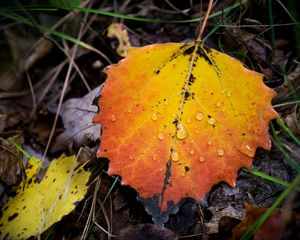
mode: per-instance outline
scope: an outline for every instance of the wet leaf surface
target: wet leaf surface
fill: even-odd
[[[155,222],[162,225],[167,220],[170,212],[174,213],[178,210],[177,206],[182,198],[189,197],[199,201],[208,193],[213,185],[221,181],[225,181],[234,187],[238,169],[242,167],[250,167],[257,146],[270,150],[271,145],[268,133],[268,121],[278,116],[269,103],[276,93],[263,84],[262,75],[244,68],[240,62],[215,50],[205,47],[200,41],[189,43],[169,43],[152,45],[136,49],[130,49],[128,57],[116,65],[110,66],[107,70],[108,77],[99,102],[100,114],[95,117],[94,121],[102,123],[103,131],[98,157],[107,157],[110,161],[108,173],[121,175],[123,184],[128,184],[137,190],[141,198],[146,201],[146,210],[152,215]]]

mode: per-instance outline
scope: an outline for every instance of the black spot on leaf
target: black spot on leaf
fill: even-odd
[[[14,214],[8,217],[8,221],[11,221],[16,218],[19,214],[20,213],[14,213]]]
[[[195,48],[195,46],[193,46],[187,49],[183,52],[183,55],[188,55],[192,54]]]

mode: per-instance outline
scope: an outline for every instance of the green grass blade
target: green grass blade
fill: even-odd
[[[262,178],[262,179],[270,181],[277,184],[281,185],[285,187],[289,187],[290,185],[291,184],[275,177],[269,175],[260,171],[254,170],[249,170],[245,168],[242,169],[242,170],[249,173],[253,174],[255,176]],[[300,192],[300,188],[296,188],[296,190]]]
[[[296,170],[299,175],[300,173],[300,167],[296,161],[290,157],[288,153],[285,151],[284,147],[279,138],[275,130],[274,124],[271,122],[270,121],[270,125],[272,133],[274,138],[274,142],[275,144],[284,155],[289,164]]]
[[[195,18],[187,20],[170,20],[152,19],[137,17],[122,14],[103,10],[87,8],[72,8],[74,9],[67,8],[63,8],[66,10],[77,10],[82,12],[86,12],[99,14],[124,19],[137,21],[148,22],[172,23],[191,23],[198,22],[204,18],[201,17]],[[232,5],[226,8],[222,11],[218,11],[214,13],[210,14],[209,18],[213,18],[232,11],[234,9],[247,2],[249,0],[245,0],[241,1],[237,1]]]
[[[286,97],[278,98],[272,101],[273,106],[274,105],[286,103],[294,101],[300,101],[300,96],[298,95],[293,95]]]
[[[109,58],[102,53],[98,50],[90,45],[84,42],[66,34],[52,29],[48,27],[42,25],[36,24],[25,18],[11,14],[6,11],[0,10],[0,16],[2,16],[10,19],[15,21],[16,22],[28,25],[32,27],[34,27],[38,29],[42,32],[54,35],[61,38],[71,42],[85,48],[98,54],[102,57],[110,64],[112,64],[112,63]]]
[[[273,48],[276,49],[275,41],[276,41],[275,35],[275,31],[273,25],[274,25],[273,12],[273,7],[272,2],[273,2],[272,0],[268,0],[268,9],[270,24],[271,35],[272,43]]]
[[[10,137],[9,139],[8,137],[8,142],[12,145],[24,155],[28,158],[31,158],[31,155],[23,149],[20,145],[16,143],[12,137]]]
[[[129,15],[113,12],[105,10],[96,9],[88,8],[84,8],[78,7],[74,8],[63,7],[65,8],[54,8],[48,5],[24,5],[22,9],[15,7],[15,6],[6,8],[15,11],[25,10],[30,11],[39,11],[43,10],[48,11],[55,11],[60,10],[75,11],[92,13],[123,19],[144,22],[149,22],[170,23],[192,23],[199,22],[199,21],[204,18],[200,17],[191,19],[183,20],[172,20],[152,19],[140,17],[137,17]],[[209,18],[213,18],[232,11],[234,9],[247,2],[249,0],[243,0],[241,1],[237,1],[233,4],[232,5],[227,7],[223,10],[215,12],[211,14],[210,14]]]
[[[300,141],[289,129],[284,123],[281,119],[277,119],[276,122],[288,135],[290,137],[296,142],[299,147],[300,145]]]
[[[290,185],[286,190],[284,190],[272,205],[271,207],[267,209],[265,213],[245,232],[240,239],[241,240],[247,240],[251,238],[251,236],[257,232],[269,217],[275,209],[279,207],[279,206],[284,200],[292,190],[298,186],[300,182],[300,174],[299,174]]]

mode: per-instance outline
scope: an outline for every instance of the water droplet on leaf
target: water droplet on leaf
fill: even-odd
[[[202,113],[201,112],[197,112],[195,116],[196,120],[200,121],[203,120],[204,117]]]
[[[193,151],[192,149],[190,152],[191,155],[194,155],[195,153],[194,149]]]
[[[157,137],[159,140],[163,140],[164,138],[164,134],[161,132],[160,131],[157,135]]]
[[[113,113],[110,118],[112,122],[115,122],[116,121],[116,117]]]
[[[217,107],[221,107],[222,106],[222,102],[220,101],[219,100],[216,104]]]
[[[180,123],[177,125],[177,130],[176,135],[178,139],[185,139],[187,136],[187,132],[183,125]]]
[[[252,151],[255,150],[248,145],[246,145],[246,148],[250,151]]]
[[[152,115],[152,120],[156,121],[158,118],[157,114],[155,113],[157,112],[153,112]]]
[[[218,156],[223,156],[225,153],[223,149],[219,149],[217,150]]]
[[[205,160],[204,156],[199,156],[198,160],[201,162],[204,162]]]
[[[171,159],[176,162],[179,161],[180,157],[179,158],[179,153],[176,151],[172,151],[171,155]]]
[[[213,125],[217,122],[216,121],[214,118],[210,117],[209,118],[208,116],[207,121],[209,125]]]
[[[254,151],[255,149],[249,145],[243,145],[241,149],[241,151],[245,154],[250,157],[253,157],[255,155],[255,151]]]
[[[189,123],[187,124],[191,123],[191,119],[189,118],[187,118],[186,123]]]

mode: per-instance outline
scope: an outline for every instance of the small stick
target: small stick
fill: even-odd
[[[207,21],[209,16],[212,9],[213,4],[213,0],[210,0],[208,6],[203,22],[201,26],[201,28],[199,34],[197,38],[197,41],[201,41],[201,38],[206,26]]]

